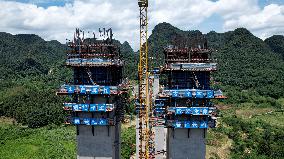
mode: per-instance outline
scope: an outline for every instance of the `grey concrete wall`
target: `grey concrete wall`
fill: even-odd
[[[205,159],[206,151],[206,141],[204,137],[204,129],[190,129],[189,134],[189,139],[188,136],[188,129],[168,129],[167,142],[168,159]]]
[[[94,135],[92,132],[92,126],[84,125],[78,125],[78,130],[76,130],[80,133],[77,135],[77,158],[80,159],[120,159],[120,149],[121,145],[120,136],[121,128],[121,124],[117,124],[119,125],[111,126],[94,126]],[[79,111],[78,115],[81,119],[85,117],[90,118],[92,117],[92,113],[80,112]],[[98,103],[98,104],[107,102],[106,101],[106,99],[102,97],[96,97],[94,102],[92,103]],[[93,114],[95,118],[107,117],[106,113],[99,113],[97,112]],[[112,118],[114,116],[114,112],[110,112],[108,116]]]
[[[167,133],[167,129],[163,127],[156,127],[154,128],[155,136],[155,150],[157,155],[156,156],[155,155],[156,159],[165,159],[166,157],[166,153],[157,153],[159,152],[166,151],[166,143]]]
[[[138,115],[136,115],[136,153],[135,158],[138,159],[139,155],[139,143],[140,145],[139,136],[139,128],[138,130],[139,126],[138,127],[139,124]]]
[[[153,84],[153,93],[154,97],[158,94],[160,86],[159,81],[159,79],[157,75],[154,79]]]
[[[93,137],[92,131],[92,127],[90,126],[86,126],[80,125],[79,128],[79,135],[77,135],[77,158],[80,159],[112,159],[113,157],[113,145],[114,145],[113,141],[114,131],[114,127],[110,127],[110,134],[108,137],[108,132],[107,127],[103,126],[99,126],[94,128],[94,135]]]

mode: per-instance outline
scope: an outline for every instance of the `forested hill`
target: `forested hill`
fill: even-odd
[[[70,69],[63,67],[64,61],[66,57],[66,45],[62,44],[55,40],[51,41],[46,41],[37,35],[29,34],[24,34],[14,35],[1,32],[0,35],[0,102],[0,116],[5,116],[12,117],[21,123],[26,124],[30,127],[38,127],[52,123],[63,124],[64,116],[62,108],[63,99],[55,95],[56,89],[67,80],[72,78]],[[124,73],[124,77],[134,76],[130,74],[136,72],[132,70],[137,68],[135,62],[134,53],[128,42],[121,43],[115,39],[115,43],[120,46],[122,56],[126,63],[126,69]]]
[[[0,54],[1,58],[0,61],[1,65],[0,69],[1,73],[1,79],[17,78],[24,77],[31,75],[47,74],[51,66],[63,59],[65,55],[64,50],[64,46],[57,41],[45,41],[37,35],[29,34],[12,35],[7,33],[2,32],[0,35]]]
[[[32,34],[25,34],[13,35],[8,33],[0,32],[0,69],[1,74],[0,79],[23,78],[21,77],[40,75],[47,75],[50,70],[51,72],[54,66],[58,65],[62,65],[63,61],[66,57],[66,45],[62,44],[55,40],[49,41],[45,41],[40,37],[36,35]],[[133,55],[134,53],[128,42],[124,42],[122,45],[119,41],[115,40],[115,43],[120,46],[124,61],[130,61],[130,65],[126,66],[133,66],[132,62],[134,57]],[[129,67],[127,70],[131,70]]]
[[[214,49],[218,50],[215,54],[215,56],[218,60],[218,64],[219,68],[218,72],[214,74],[214,80],[222,84],[220,85],[234,87],[237,91],[248,90],[253,90],[256,94],[278,98],[284,96],[284,62],[280,54],[284,47],[283,36],[272,37],[267,39],[265,42],[251,34],[247,29],[241,28],[236,29],[236,30],[224,33],[217,33],[212,31],[206,34],[209,46]],[[173,44],[176,39],[180,37],[192,37],[203,34],[199,31],[183,31],[175,27],[168,23],[159,23],[154,29],[149,39],[149,44],[150,56],[157,57],[157,60],[154,60],[155,65],[161,65],[163,61],[163,48],[169,44]],[[272,45],[276,43],[278,45]]]
[[[265,42],[266,43],[270,46],[271,50],[273,50],[275,52],[280,54],[283,58],[284,61],[284,36],[282,35],[275,35],[271,37],[266,39]]]

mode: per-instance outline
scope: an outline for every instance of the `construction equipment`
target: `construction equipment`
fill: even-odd
[[[138,0],[138,4],[140,9],[140,56],[138,68],[139,93],[138,98],[138,106],[137,104],[138,110],[138,131],[139,139],[137,145],[139,145],[138,156],[139,159],[143,159],[154,158],[154,143],[153,132],[151,129],[150,120],[149,122],[151,111],[151,101],[152,99],[150,95],[151,90],[149,89],[153,89],[149,86],[149,81],[148,54],[148,44],[147,40],[148,34],[147,35],[148,29],[148,23],[147,14],[148,4],[148,0]]]

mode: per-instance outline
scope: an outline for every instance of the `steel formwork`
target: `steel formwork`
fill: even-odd
[[[78,158],[94,158],[99,157],[120,159],[120,123],[124,115],[124,109],[128,102],[126,98],[128,91],[128,82],[122,79],[122,74],[124,62],[120,58],[120,48],[112,43],[112,29],[105,30],[105,27],[102,32],[100,29],[100,37],[104,38],[100,41],[95,36],[92,38],[84,38],[84,32],[77,28],[73,40],[68,42],[67,57],[65,65],[73,70],[73,79],[61,86],[61,88],[57,91],[57,95],[65,95],[68,97],[63,108],[68,114],[65,123],[68,124],[76,125],[77,137]]]

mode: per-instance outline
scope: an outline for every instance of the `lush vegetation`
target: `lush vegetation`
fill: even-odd
[[[136,141],[136,135],[135,130],[136,130],[134,126],[130,126],[132,127],[124,128],[123,127],[122,132],[121,139],[122,137],[121,146],[122,144],[121,153],[121,157],[124,159],[128,159],[135,153],[136,147],[135,143]]]
[[[265,109],[257,107],[240,106],[236,108],[231,108],[227,110],[222,111],[223,117],[220,122],[219,128],[213,130],[213,131],[227,136],[234,141],[231,147],[231,158],[280,158],[284,158],[284,148],[283,144],[284,137],[283,128],[284,121],[279,119],[281,119],[283,115],[283,110],[271,109],[269,112],[270,107]],[[269,119],[270,121],[266,120]]]
[[[218,59],[219,71],[213,74],[214,82],[213,87],[217,89],[222,88],[228,97],[227,101],[215,102],[220,109],[220,127],[209,132],[208,137],[209,155],[212,158],[284,158],[283,136],[284,132],[283,122],[284,96],[284,83],[283,36],[273,36],[264,41],[256,37],[243,27],[233,31],[222,33],[211,32],[207,34],[208,43],[210,47],[219,50],[214,55]],[[1,123],[0,127],[1,157],[6,158],[75,158],[75,132],[73,127],[60,127],[65,118],[61,103],[65,100],[55,95],[56,89],[67,80],[71,78],[72,70],[62,67],[65,56],[65,46],[56,41],[46,41],[35,35],[13,35],[5,33],[0,33],[0,73],[0,116],[11,117],[24,126]],[[198,31],[183,31],[167,23],[161,23],[156,26],[149,38],[150,64],[154,66],[159,66],[163,64],[163,48],[169,44],[173,44],[177,38],[189,38],[202,34]],[[122,43],[115,41],[121,48],[122,57],[126,64],[123,76],[132,80],[136,78],[138,54],[134,52],[127,42]],[[122,139],[122,158],[128,158],[135,152],[135,127],[123,128]],[[131,104],[126,110],[130,115],[134,113],[133,97],[129,97],[133,100]],[[221,154],[217,152],[217,148],[224,148],[225,153]]]
[[[284,60],[284,36],[280,35],[274,35],[271,37],[266,39],[265,42],[274,52],[280,54]]]
[[[19,158],[23,159],[38,158],[44,158],[48,159],[51,158],[76,158],[76,134],[75,127],[71,126],[57,126],[51,124],[47,126],[35,129],[26,127],[16,123],[13,119],[7,118],[0,118],[0,153],[2,159],[10,159]],[[131,155],[135,154],[135,127],[122,127],[122,141],[121,157],[124,159],[129,159]]]
[[[12,125],[12,123],[8,123],[1,118],[0,133],[0,150],[1,158],[4,159],[20,158],[24,159],[37,158],[76,158],[75,131],[74,127],[60,127],[51,125],[44,127],[36,129],[27,128],[20,125]]]
[[[65,47],[66,46],[56,41],[45,41],[37,35],[30,35],[26,34],[18,35],[13,35],[6,33],[0,33],[0,53],[1,57],[0,62],[1,63],[0,68],[1,73],[0,80],[0,116],[5,116],[12,117],[21,123],[29,126],[30,127],[39,127],[51,124],[61,124],[64,120],[64,114],[62,106],[64,99],[55,95],[56,89],[60,88],[60,85],[71,79],[72,75],[71,69],[62,67],[66,56]],[[126,78],[129,75],[133,76],[129,70],[134,67],[135,63],[134,52],[126,41],[121,45],[119,41],[115,41],[120,47],[123,58],[126,62],[126,69],[124,72]]]

